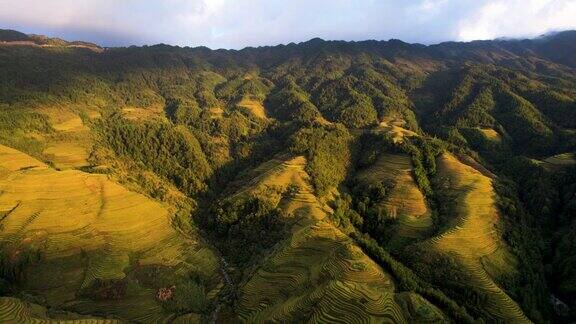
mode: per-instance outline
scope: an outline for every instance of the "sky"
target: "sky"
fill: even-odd
[[[238,49],[246,47],[282,44],[305,41],[317,37],[329,40],[387,40],[393,38],[413,43],[431,44],[446,41],[466,41],[504,37],[519,38],[535,37],[553,31],[576,29],[576,0],[161,0],[0,0],[0,29],[11,29],[65,39],[90,41],[105,46],[151,45],[161,43],[184,46],[207,46],[214,49],[219,48]]]

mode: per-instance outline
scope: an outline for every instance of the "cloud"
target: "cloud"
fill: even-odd
[[[462,40],[491,39],[499,37],[533,37],[553,30],[576,29],[576,0],[495,0],[493,1],[487,1],[476,14],[472,15],[466,19],[462,19],[459,27],[458,38]]]
[[[134,45],[162,43],[196,46],[205,45],[214,48],[234,48],[304,41],[313,38],[356,40],[397,38],[410,42],[432,43],[449,40],[485,39],[503,36],[513,37],[538,35],[551,30],[576,28],[576,0],[313,0],[163,0],[51,0],[0,0],[0,28],[13,28],[29,33],[39,33],[68,39],[93,41],[107,46]]]

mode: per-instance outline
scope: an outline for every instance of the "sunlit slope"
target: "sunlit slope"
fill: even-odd
[[[74,170],[56,171],[20,152],[0,145],[0,216],[0,242],[9,264],[27,264],[32,254],[36,260],[25,269],[26,280],[21,284],[22,291],[40,297],[50,306],[85,314],[106,314],[132,320],[155,321],[161,318],[174,318],[174,314],[164,309],[162,304],[155,298],[158,289],[172,286],[194,274],[205,278],[205,293],[209,293],[211,289],[219,289],[219,277],[217,273],[217,259],[211,251],[188,235],[182,234],[172,227],[171,217],[175,211],[142,195],[130,191],[100,175],[89,174]],[[141,276],[147,276],[148,280],[141,280]]]
[[[294,221],[289,238],[278,244],[257,269],[239,287],[237,313],[243,322],[262,322],[268,320],[276,322],[337,322],[348,323],[385,322],[440,321],[445,318],[438,309],[416,294],[408,293],[397,294],[392,277],[370,259],[351,239],[334,226],[327,217],[328,208],[322,205],[314,194],[304,167],[306,162],[303,157],[272,160],[258,168],[239,195],[248,194],[272,188],[293,187],[293,194],[279,197],[278,204]]]
[[[396,117],[384,117],[375,130],[383,132],[391,137],[395,143],[403,142],[404,137],[418,136],[415,132],[404,128],[406,123],[404,119]]]
[[[433,224],[430,212],[426,203],[424,195],[422,194],[412,176],[413,168],[412,162],[410,156],[403,154],[390,154],[386,153],[381,155],[373,165],[357,174],[357,179],[366,184],[374,184],[380,182],[385,182],[389,183],[393,186],[390,193],[383,203],[387,210],[389,215],[398,220],[398,226],[397,235],[401,237],[410,238],[420,238],[424,235],[429,232]]]
[[[88,165],[87,159],[92,145],[90,130],[84,123],[77,113],[57,108],[46,108],[41,111],[48,116],[51,125],[55,132],[44,137],[45,147],[43,154],[47,160],[51,162],[56,167],[60,169],[68,169],[79,168]]]
[[[478,129],[485,138],[491,141],[496,142],[498,143],[502,141],[502,138],[500,134],[495,130],[491,128],[478,128]]]
[[[237,104],[238,107],[245,110],[251,114],[255,117],[262,119],[267,119],[267,115],[264,107],[261,101],[258,100],[249,96],[244,96]]]
[[[509,322],[529,322],[515,301],[510,298],[494,281],[493,276],[509,274],[515,271],[515,259],[498,233],[496,227],[499,221],[499,215],[495,201],[496,195],[493,188],[492,179],[484,175],[472,167],[461,162],[453,155],[446,153],[441,156],[438,161],[438,176],[440,180],[441,190],[445,190],[452,196],[454,217],[448,225],[448,230],[433,238],[429,243],[430,247],[440,252],[455,255],[463,267],[472,275],[473,279],[469,284],[473,287],[486,293],[488,297],[485,302],[485,309],[493,316],[493,320]]]

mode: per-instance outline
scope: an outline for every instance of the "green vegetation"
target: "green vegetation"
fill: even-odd
[[[290,139],[290,145],[289,150],[296,154],[303,154],[307,156],[309,162],[307,166],[307,172],[311,175],[314,186],[319,196],[323,196],[330,190],[335,188],[343,181],[346,176],[350,162],[350,142],[351,138],[348,132],[343,126],[333,126],[306,128],[303,128],[297,131]]]
[[[373,240],[362,235],[354,234],[353,237],[369,255],[377,260],[379,264],[392,272],[397,280],[399,280],[403,290],[416,291],[425,297],[441,306],[450,316],[459,322],[473,323],[474,319],[467,312],[467,311],[445,295],[440,291],[431,287],[420,279],[409,269],[393,258]]]
[[[43,133],[49,133],[53,131],[46,117],[46,116],[32,111],[26,110],[22,107],[16,107],[4,106],[0,104],[0,141],[12,147],[28,152],[36,157],[41,156],[44,148],[43,143],[33,136],[34,132]]]
[[[576,319],[575,227],[576,78],[573,51],[574,33],[563,33],[538,40],[412,45],[400,41],[328,42],[317,39],[299,44],[232,51],[174,47],[165,45],[103,49],[92,44],[0,31],[0,41],[29,43],[0,45],[0,294],[0,321],[85,320],[149,322],[528,322],[570,322]]]
[[[293,79],[289,79],[284,81],[283,81],[278,85],[277,90],[273,91],[267,99],[266,105],[273,115],[281,120],[293,120],[305,123],[312,123],[322,116],[314,104],[310,102],[307,94],[295,83]]]
[[[261,251],[271,247],[283,237],[284,228],[282,211],[276,208],[266,201],[256,197],[243,200],[225,201],[212,207],[208,221],[208,227],[216,232],[219,241],[225,241],[226,254],[234,261],[240,263],[245,263],[256,256]]]
[[[141,124],[128,121],[116,115],[107,118],[95,126],[98,128],[107,145],[111,147],[117,155],[128,157],[136,162],[142,164],[159,175],[165,177],[186,194],[193,195],[205,189],[205,179],[211,175],[211,169],[198,141],[195,136],[184,128],[173,128],[163,123],[147,123]]]

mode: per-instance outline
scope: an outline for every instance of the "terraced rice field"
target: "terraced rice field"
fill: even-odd
[[[242,320],[248,322],[260,322],[266,320],[281,321],[309,320],[313,322],[329,322],[340,321],[348,323],[363,322],[379,318],[383,320],[387,318],[396,322],[406,322],[402,310],[394,300],[394,285],[390,277],[351,242],[347,237],[326,221],[319,221],[316,225],[304,227],[297,231],[286,245],[266,261],[264,266],[260,269],[242,286],[239,304],[239,315]]]
[[[97,279],[107,280],[122,279],[126,276],[124,269],[129,267],[129,257],[127,253],[119,249],[114,250],[114,246],[109,248],[97,251],[88,256],[88,263],[85,272],[81,288],[88,288],[92,282]]]
[[[248,191],[253,193],[265,191],[270,188],[276,191],[268,196],[282,207],[290,215],[299,216],[302,210],[306,210],[306,215],[311,216],[315,219],[321,219],[325,217],[325,212],[331,211],[329,207],[319,203],[313,191],[308,174],[304,170],[306,159],[302,156],[288,159],[275,159],[265,163],[254,171],[258,175],[249,181]],[[298,190],[292,198],[281,201],[280,193],[284,191],[291,185],[297,186]]]
[[[499,219],[495,203],[495,193],[493,189],[491,179],[483,175],[478,171],[470,166],[464,164],[451,154],[444,154],[439,158],[438,165],[439,176],[445,180],[446,189],[456,195],[453,203],[457,217],[453,219],[450,225],[451,230],[436,238],[437,245],[444,250],[456,250],[470,257],[478,258],[495,252],[502,243],[495,229]]]
[[[68,108],[60,107],[44,107],[42,108],[37,108],[37,111],[47,116],[50,124],[55,131],[60,132],[79,132],[77,131],[87,130],[87,127],[86,127],[76,111],[83,108],[78,108],[66,107]],[[92,110],[89,113],[86,109],[87,115],[93,115],[97,111]]]
[[[77,168],[88,165],[87,161],[89,148],[85,147],[85,144],[77,141],[62,141],[50,145],[45,149],[43,153],[48,160],[54,163],[55,167],[59,169],[68,169]]]
[[[77,131],[81,130],[85,128],[81,118],[79,116],[75,115],[70,115],[72,116],[67,116],[67,118],[61,119],[58,121],[53,123],[53,128],[58,131],[65,132],[73,131]]]
[[[267,119],[267,115],[265,109],[263,105],[260,101],[254,100],[248,97],[243,97],[241,101],[236,105],[239,107],[245,109],[254,116],[258,118],[265,119]]]
[[[362,171],[357,175],[357,179],[367,184],[371,184],[379,182],[390,182],[394,184],[393,188],[387,199],[383,202],[383,206],[388,210],[389,215],[398,219],[398,228],[397,235],[406,238],[420,238],[428,233],[433,224],[430,212],[426,203],[424,195],[422,194],[412,176],[413,168],[412,162],[410,156],[402,154],[386,154],[381,155],[375,163],[370,167]]]
[[[152,299],[148,298],[150,294],[155,294],[156,290],[151,289],[147,290],[141,290],[126,297],[122,303],[115,300],[101,301],[94,301],[80,300],[70,303],[69,307],[77,312],[84,313],[92,312],[97,313],[103,313],[122,314],[124,318],[129,318],[132,322],[143,323],[170,323],[178,315],[164,311],[162,307]],[[130,305],[127,309],[126,305]]]
[[[402,142],[404,137],[419,136],[414,132],[404,128],[405,124],[404,120],[400,118],[389,117],[385,117],[380,123],[375,131],[380,131],[390,135],[395,143]]]
[[[493,188],[491,179],[472,167],[461,162],[453,155],[446,153],[438,159],[438,173],[444,184],[444,189],[453,194],[455,218],[451,220],[448,230],[438,236],[431,239],[429,243],[432,248],[440,252],[456,255],[461,264],[474,276],[471,286],[486,293],[489,297],[486,302],[486,308],[491,314],[494,320],[515,323],[529,322],[517,304],[494,282],[491,275],[509,274],[514,271],[515,259],[496,231],[496,226],[499,221],[499,216],[495,201],[496,195]]]
[[[71,315],[55,318],[51,318],[48,316],[46,308],[39,305],[24,302],[16,298],[4,297],[0,297],[0,323],[32,323],[41,324],[45,323],[76,324],[115,324],[121,322],[117,320],[110,320],[91,318],[85,318],[74,320],[66,319]]]
[[[42,261],[30,269],[22,290],[44,297],[48,305],[75,310],[72,301],[80,289],[89,288],[95,279],[108,280],[124,280],[128,267],[158,264],[178,270],[179,275],[186,276],[189,271],[203,272],[208,276],[219,278],[217,257],[202,244],[172,228],[171,221],[172,212],[170,208],[137,193],[131,192],[102,175],[87,174],[77,170],[55,171],[42,163],[16,150],[0,145],[0,213],[6,214],[0,222],[0,241],[7,242],[8,253],[17,261],[19,253],[32,249],[41,253]],[[83,307],[78,312],[88,314],[95,310],[129,319],[134,319],[135,306],[145,303],[149,308],[136,308],[139,317],[157,313],[160,307],[155,299],[155,291],[136,287],[123,298],[107,304],[90,300],[82,300]]]
[[[262,190],[266,187],[286,187],[290,185],[297,187],[296,193],[289,197],[280,198],[277,204],[298,221],[293,224],[290,238],[275,248],[256,271],[239,286],[238,316],[242,322],[298,322],[307,321],[316,323],[329,322],[339,323],[392,322],[400,323],[411,322],[415,317],[403,307],[418,307],[415,302],[409,301],[400,306],[392,278],[354,244],[352,240],[333,225],[327,217],[328,208],[322,205],[312,192],[308,176],[304,170],[306,161],[304,157],[286,158],[280,157],[261,166],[243,183],[247,186],[239,190],[236,196]],[[436,308],[423,300],[421,302],[431,309]],[[438,315],[444,318],[440,311],[432,313]]]
[[[92,146],[92,142],[89,128],[83,124],[82,120],[77,114],[64,110],[57,113],[53,111],[47,111],[50,122],[56,133],[47,135],[43,139],[46,147],[43,152],[44,158],[52,163],[57,169],[68,169],[79,168],[88,165],[87,159]]]
[[[405,311],[410,314],[411,322],[418,323],[448,323],[441,310],[431,304],[420,295],[412,292],[397,293],[395,297],[398,304],[402,306]]]

